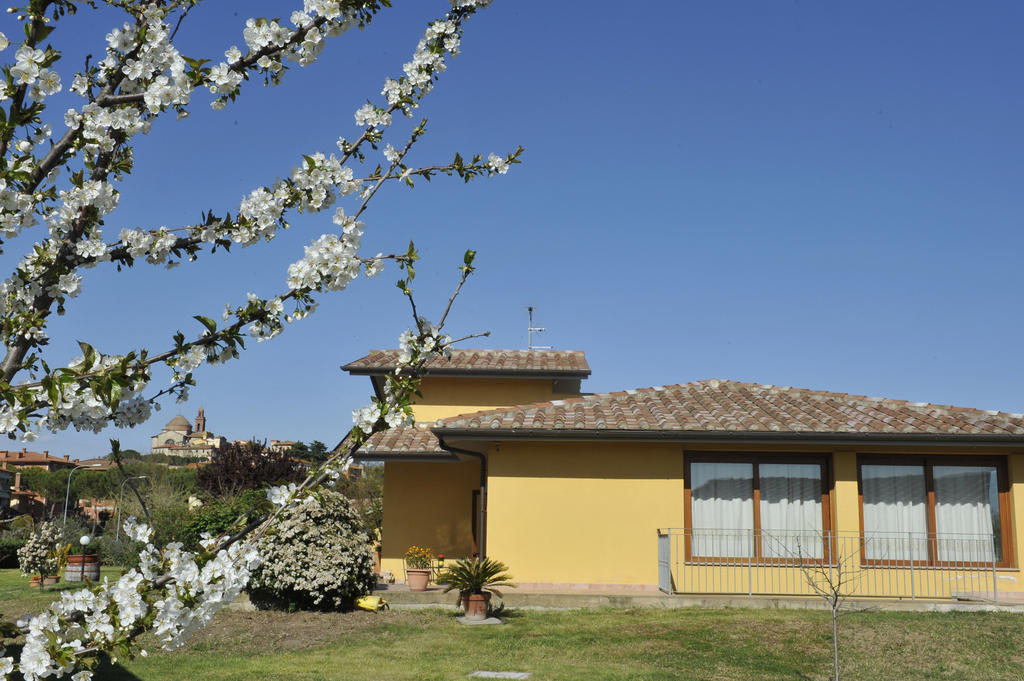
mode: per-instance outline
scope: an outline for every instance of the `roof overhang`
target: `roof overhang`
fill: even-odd
[[[451,428],[438,427],[431,429],[442,443],[472,449],[468,444],[472,442],[492,442],[498,440],[548,441],[610,441],[695,443],[700,442],[728,442],[740,444],[772,443],[817,444],[847,444],[898,445],[903,446],[917,444],[982,447],[1024,446],[1024,436],[996,435],[964,435],[937,433],[847,433],[752,431],[673,431],[578,429],[574,430]]]
[[[448,462],[455,462],[459,460],[456,455],[446,452],[401,452],[384,450],[386,451],[355,452],[352,456],[352,460],[357,462],[390,461]]]
[[[426,368],[421,372],[421,376],[428,377],[467,377],[492,379],[497,378],[567,379],[584,379],[590,377],[591,371],[571,370],[533,370],[529,369],[489,370],[479,370],[460,368]],[[355,376],[384,376],[392,374],[396,367],[378,367],[368,368],[345,365],[340,368]]]

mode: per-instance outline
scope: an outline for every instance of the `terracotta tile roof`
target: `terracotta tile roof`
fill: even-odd
[[[712,379],[687,384],[591,395],[512,408],[483,411],[439,420],[433,430],[441,436],[470,435],[474,432],[514,435],[545,434],[566,436],[579,431],[603,432],[610,436],[648,433],[662,437],[766,436],[831,435],[848,438],[876,436],[986,438],[1024,440],[1024,415],[903,401],[846,394]]]
[[[461,349],[452,351],[450,358],[439,357],[426,364],[426,375],[479,375],[502,376],[569,377],[584,378],[590,375],[591,371],[582,351],[533,350],[485,350]],[[398,350],[373,350],[367,355],[340,368],[354,375],[371,375],[387,373],[397,368]]]
[[[395,428],[375,434],[358,451],[355,458],[372,460],[375,456],[391,458],[397,457],[410,458],[426,457],[430,458],[447,457],[455,458],[450,453],[442,449],[437,439],[425,424],[419,424],[408,428]]]
[[[41,452],[30,451],[23,449],[19,451],[0,450],[0,462],[5,462],[13,466],[37,465],[56,465],[68,467],[76,466],[80,463],[78,459],[71,459],[67,456],[63,457],[50,456],[48,451]]]

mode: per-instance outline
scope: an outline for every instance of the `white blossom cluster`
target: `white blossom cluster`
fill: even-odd
[[[314,495],[308,496],[283,512],[273,528],[256,543],[263,560],[252,576],[250,591],[254,601],[270,600],[280,605],[290,604],[308,607],[349,608],[357,597],[370,592],[375,581],[373,572],[374,562],[367,536],[360,530],[360,518],[349,500],[339,493],[325,489]]]
[[[389,107],[399,107],[406,116],[411,116],[413,110],[418,106],[417,101],[423,97],[432,89],[433,79],[446,70],[445,54],[458,55],[461,41],[460,28],[454,21],[448,19],[431,22],[417,46],[412,59],[403,65],[404,76],[395,79],[391,78],[386,79],[381,94],[385,96]],[[391,123],[390,115],[368,103],[355,113],[357,125],[372,125],[378,128],[387,127]],[[469,4],[457,5],[452,3],[456,9],[472,6]]]
[[[215,613],[233,600],[248,583],[251,573],[260,563],[260,554],[253,544],[235,544],[218,552],[204,563],[195,554],[183,550],[180,544],[170,544],[161,552],[148,542],[141,554],[139,568],[131,570],[112,583],[107,579],[89,589],[62,592],[60,600],[51,604],[47,610],[26,622],[25,642],[17,667],[26,681],[72,675],[74,681],[88,681],[93,674],[86,669],[79,670],[77,653],[85,648],[110,646],[132,635],[138,623],[149,616],[154,617],[154,632],[164,649],[178,648],[192,632],[208,623]],[[124,526],[133,539],[149,542],[152,530],[130,518]],[[5,677],[13,668],[13,658],[2,658],[0,668]]]
[[[420,333],[407,328],[399,337],[399,354],[396,368],[393,373],[395,377],[405,376],[438,356],[451,356],[451,338],[441,334],[440,329],[422,317],[419,321]],[[354,426],[367,435],[372,433],[379,419],[383,418],[389,428],[411,427],[415,423],[411,410],[400,403],[395,391],[396,379],[391,377],[384,384],[384,401],[374,399],[369,405],[353,410],[352,415]]]
[[[328,158],[322,153],[318,152],[310,156],[306,164],[294,167],[291,177],[293,188],[300,192],[300,198],[297,204],[299,210],[305,212],[319,212],[331,206],[336,197],[343,197],[356,193],[362,187],[359,181],[353,181],[353,170],[343,165],[333,154]]]
[[[345,214],[343,208],[338,208],[333,219],[334,223],[343,228],[341,234],[324,234],[309,246],[305,246],[305,254],[303,258],[289,266],[287,284],[293,290],[302,289],[324,291],[343,290],[359,273],[361,263],[357,254],[363,232],[364,224]]]
[[[24,229],[37,224],[36,213],[36,201],[33,195],[18,191],[9,185],[6,180],[0,178],[0,237],[7,239],[15,237]]]
[[[61,90],[61,80],[59,74],[52,70],[43,66],[47,56],[46,52],[26,45],[19,48],[15,54],[15,65],[10,68],[10,75],[15,86],[28,85],[28,97],[34,101],[41,102],[48,96],[54,95]]]
[[[137,368],[132,385],[122,390],[116,409],[112,409],[88,386],[81,386],[73,382],[64,384],[58,393],[58,400],[50,402],[50,407],[41,425],[54,432],[73,427],[77,430],[99,432],[111,422],[120,427],[131,427],[148,420],[152,412],[152,403],[141,394],[151,378],[147,369]],[[92,363],[87,365],[84,357],[73,359],[68,365],[69,369],[80,373],[105,371],[119,365],[123,358],[117,355],[106,355],[95,353]]]
[[[260,54],[255,63],[259,70],[268,77],[269,82],[276,84],[285,69],[283,61],[288,60],[304,66],[314,63],[324,48],[324,38],[337,36],[358,24],[358,15],[354,8],[342,8],[339,0],[304,0],[303,11],[293,11],[289,19],[296,29],[291,29],[281,25],[276,19],[248,18],[242,37],[251,55]],[[223,95],[230,95],[236,92],[241,78],[236,79],[231,72],[239,67],[243,59],[241,51],[234,46],[225,53],[227,61],[217,65],[211,71],[211,91]],[[227,105],[227,97],[223,96],[212,103],[213,108],[220,109]]]
[[[288,504],[292,501],[297,490],[296,483],[289,483],[286,485],[273,486],[267,489],[268,500],[275,506],[284,506]]]

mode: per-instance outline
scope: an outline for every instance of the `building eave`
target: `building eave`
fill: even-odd
[[[917,444],[963,446],[1024,446],[1024,435],[953,434],[943,433],[848,433],[749,431],[673,431],[574,429],[557,430],[541,429],[496,429],[435,427],[430,430],[443,442],[455,440],[470,441],[520,440],[533,441],[595,441],[672,442],[686,443],[709,442],[727,442],[740,444],[773,443],[791,443],[805,445],[851,444],[862,443],[876,445],[910,445]]]

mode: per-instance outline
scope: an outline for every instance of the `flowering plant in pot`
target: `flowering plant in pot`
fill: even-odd
[[[404,557],[406,568],[407,581],[411,591],[425,591],[430,578],[432,561],[434,560],[435,555],[432,549],[413,545],[407,551]]]
[[[445,593],[455,590],[459,591],[459,600],[468,619],[486,619],[490,599],[492,594],[502,597],[497,587],[516,587],[509,581],[513,577],[507,573],[508,566],[490,558],[460,559],[439,576],[439,581],[447,583]]]

